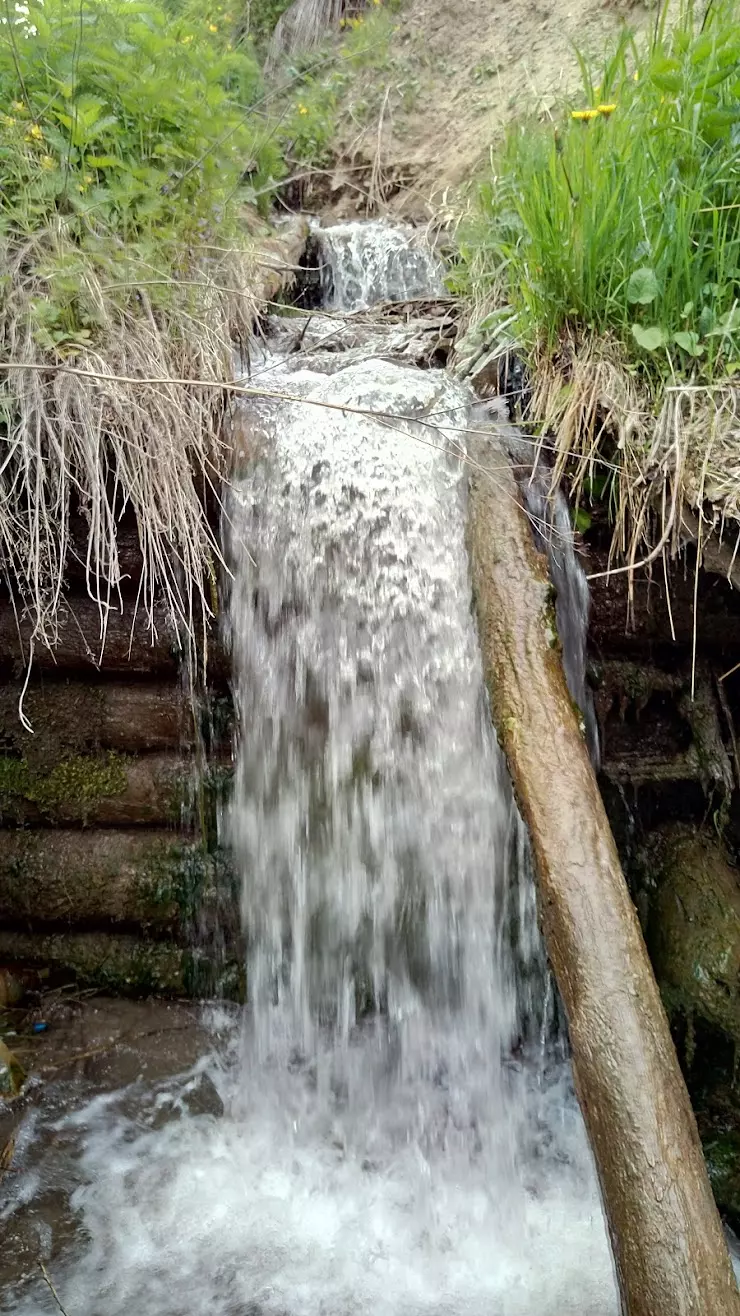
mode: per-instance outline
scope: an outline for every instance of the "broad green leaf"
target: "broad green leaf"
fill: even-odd
[[[708,331],[707,336],[712,337],[724,337],[731,334],[736,333],[740,330],[740,307],[735,306],[721,316],[717,325]]]
[[[648,305],[655,300],[659,292],[659,286],[654,271],[648,267],[641,267],[633,272],[628,282],[626,291],[627,301],[632,304],[639,304]]]
[[[649,75],[651,80],[660,90],[674,93],[680,91],[683,85],[683,79],[680,62],[676,59],[660,56],[653,59],[650,66]]]
[[[632,323],[631,330],[634,338],[638,345],[648,351],[656,351],[665,346],[667,339],[665,330],[660,326],[653,326],[645,327],[636,323]]]
[[[697,358],[704,354],[704,348],[699,342],[698,334],[690,331],[679,331],[674,334],[674,342],[685,352],[693,357]]]

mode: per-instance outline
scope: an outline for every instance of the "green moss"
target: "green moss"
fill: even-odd
[[[36,805],[41,812],[53,819],[65,805],[72,804],[84,815],[92,811],[100,800],[124,793],[127,785],[126,760],[120,755],[112,752],[96,756],[72,756],[62,759],[49,771],[45,772],[29,762],[27,758],[0,757],[0,814],[10,811],[19,800],[25,800]]]
[[[711,1185],[719,1209],[732,1217],[734,1224],[740,1219],[740,1135],[736,1132],[728,1132],[723,1134],[711,1136],[704,1143],[704,1153]]]
[[[203,845],[175,843],[158,855],[153,855],[142,868],[139,884],[147,902],[162,907],[176,906],[184,929],[194,929],[205,907],[220,910],[238,909],[239,890],[236,873],[229,852],[221,849],[209,852]]]
[[[215,851],[218,847],[218,820],[231,793],[234,771],[232,764],[217,764],[208,766],[202,770],[197,770],[194,766],[192,771],[178,777],[173,784],[170,808],[171,821],[177,825],[183,825],[197,828],[208,851]]]
[[[556,592],[553,586],[549,585],[546,592],[546,596],[542,611],[542,616],[545,633],[546,642],[549,648],[559,650],[561,647],[556,618]]]
[[[246,1001],[246,977],[244,965],[232,959],[225,960],[205,954],[196,950],[187,954],[184,959],[183,972],[185,991],[188,996],[194,999],[211,999],[216,998],[241,1002]]]
[[[736,1043],[740,1041],[740,905],[736,870],[730,866],[722,847],[710,833],[697,833],[694,829],[675,824],[652,837],[648,858],[657,883],[657,893],[651,904],[648,935],[651,956],[668,1015],[706,1023]]]

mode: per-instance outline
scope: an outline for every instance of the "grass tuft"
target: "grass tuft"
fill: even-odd
[[[581,58],[581,90],[556,120],[516,123],[492,158],[490,172],[478,186],[460,228],[459,287],[476,301],[478,321],[502,302],[512,307],[512,338],[530,363],[535,383],[530,416],[542,430],[555,435],[559,455],[555,478],[570,470],[579,493],[607,485],[616,522],[615,547],[634,562],[639,545],[680,534],[681,502],[712,498],[717,523],[740,514],[738,387],[740,356],[740,18],[735,0],[705,4],[665,2],[657,10],[650,39],[639,43],[627,29],[598,71]]]

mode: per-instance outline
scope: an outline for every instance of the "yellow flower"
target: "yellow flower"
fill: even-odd
[[[193,39],[193,34],[188,34],[182,38],[182,44],[188,44],[192,43]]]
[[[43,139],[43,133],[39,125],[34,123],[28,129],[26,133],[26,140],[34,140],[38,141]]]
[[[589,121],[598,117],[599,113],[598,109],[585,109],[581,110],[576,110],[571,112],[571,117],[573,120],[584,121]]]
[[[19,101],[13,101],[11,108],[18,113],[24,112],[26,107],[24,103]]]
[[[219,28],[215,25],[211,23],[212,24],[209,24],[208,30],[212,33],[217,33]]]
[[[43,169],[47,170],[51,170],[55,168],[56,164],[55,159],[48,155],[44,155],[41,159],[41,165]]]
[[[87,185],[91,184],[94,180],[93,175],[85,174],[84,177],[84,183]]]
[[[633,79],[635,82],[639,81],[639,72],[636,70],[633,75]]]
[[[299,114],[303,116],[309,114],[308,108],[304,105],[300,103],[299,107]]]
[[[599,104],[597,107],[597,112],[601,115],[609,116],[617,109],[616,103],[608,103],[606,104]]]
[[[16,124],[16,119],[3,113],[2,118],[2,122],[7,126],[12,126]]]

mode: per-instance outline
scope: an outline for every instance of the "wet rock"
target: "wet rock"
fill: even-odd
[[[27,965],[43,965],[55,981],[74,980],[113,993],[131,996],[159,995],[199,999],[243,999],[245,990],[241,961],[226,949],[183,949],[166,942],[153,942],[127,935],[115,935],[96,932],[41,935],[1,930],[0,935],[0,955],[9,962]]]
[[[224,1114],[224,1107],[223,1102],[211,1078],[205,1073],[201,1073],[188,1086],[182,1094],[182,1103],[188,1113],[194,1116],[203,1115],[209,1115],[220,1117]]]
[[[720,1031],[735,1042],[740,1042],[740,889],[737,870],[732,866],[717,835],[678,824],[654,832],[648,844],[648,859],[656,892],[651,902],[647,939],[655,971],[669,1016],[682,1016],[691,1024],[694,1018]]]

